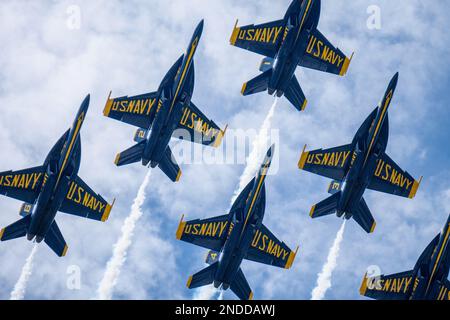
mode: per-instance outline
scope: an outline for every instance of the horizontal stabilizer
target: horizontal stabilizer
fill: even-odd
[[[23,217],[24,217],[31,214],[33,210],[33,205],[25,202],[26,203],[23,203],[20,209],[19,215]]]
[[[200,271],[192,276],[190,276],[187,283],[187,287],[191,289],[200,287],[208,285],[212,283],[213,283],[215,274],[217,270],[218,266],[218,262],[217,262],[213,264]]]
[[[205,261],[208,265],[211,265],[219,260],[219,257],[220,253],[216,251],[212,250],[210,250],[207,255]]]
[[[49,230],[46,235],[44,240],[47,245],[60,257],[62,257],[66,255],[68,247],[57,225],[56,221],[53,221],[53,222]]]
[[[115,163],[117,166],[121,166],[137,162],[141,160],[142,159],[142,155],[145,147],[145,141],[143,141],[139,143],[124,151],[116,155]]]
[[[295,75],[294,74],[290,82],[290,83],[285,92],[284,95],[291,103],[297,110],[302,111],[306,108],[307,102],[306,98],[301,88]]]
[[[0,241],[5,241],[23,237],[27,234],[27,231],[31,221],[31,215],[28,215],[23,218],[17,221],[12,224],[1,230],[0,231]]]
[[[360,202],[355,212],[352,212],[354,220],[368,233],[372,233],[375,229],[376,225],[376,223],[364,199],[365,198],[361,198]]]
[[[230,289],[242,300],[252,300],[253,298],[253,292],[252,292],[248,283],[243,273],[241,268],[240,267],[233,281],[230,286]]]
[[[244,83],[241,91],[242,95],[246,96],[249,95],[256,93],[262,92],[267,90],[270,78],[272,75],[272,69],[270,69],[265,72],[252,79],[245,83]]]
[[[341,192],[339,191],[331,196],[315,205],[311,208],[310,215],[313,218],[315,218],[335,213],[337,208],[338,203],[341,196]]]
[[[169,147],[167,147],[162,158],[161,159],[158,165],[161,170],[169,177],[169,179],[175,182],[179,181],[179,179],[181,175],[181,171]]]
[[[139,143],[146,140],[147,131],[146,129],[138,128],[135,134],[134,139],[135,142]]]

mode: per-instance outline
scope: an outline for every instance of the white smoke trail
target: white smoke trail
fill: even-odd
[[[240,178],[238,187],[235,191],[233,196],[231,200],[231,205],[232,205],[241,192],[252,178],[255,176],[256,172],[259,168],[261,159],[266,152],[269,146],[270,140],[269,131],[271,127],[271,123],[278,100],[279,99],[275,97],[274,101],[258,133],[253,142],[252,146],[252,150],[248,157],[246,162],[246,166]]]
[[[311,300],[322,300],[324,297],[327,291],[331,286],[331,277],[333,272],[337,265],[337,260],[339,255],[340,247],[343,237],[345,226],[345,219],[337,234],[333,244],[329,252],[326,263],[323,266],[322,271],[318,275],[316,287],[312,291],[311,296]]]
[[[254,141],[252,145],[252,150],[246,161],[246,166],[239,180],[239,185],[231,199],[231,206],[248,183],[254,176],[260,165],[261,158],[267,151],[270,141],[269,131],[271,127],[271,121],[273,117],[275,108],[279,99],[275,97],[274,101]],[[194,300],[211,300],[218,291],[211,285],[198,288],[194,295]],[[221,291],[218,297],[219,301],[223,299],[223,291]]]
[[[10,300],[22,300],[24,297],[26,290],[28,281],[32,273],[34,256],[37,250],[37,244],[35,244],[30,254],[26,260],[21,272],[20,276],[14,287],[14,288],[10,295]]]
[[[113,254],[107,264],[105,272],[97,290],[98,299],[105,300],[110,300],[112,297],[113,291],[117,283],[123,265],[127,257],[127,251],[131,243],[135,227],[137,222],[142,215],[141,207],[145,200],[145,190],[148,185],[151,171],[148,171],[140,187],[132,205],[130,214],[125,220],[121,228],[122,234],[113,247]]]

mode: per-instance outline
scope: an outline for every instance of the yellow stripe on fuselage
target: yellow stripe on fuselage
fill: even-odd
[[[269,161],[270,163],[270,159],[268,159],[268,161],[264,164],[264,168],[262,174],[261,172],[260,180],[257,187],[255,194],[254,193],[253,198],[249,209],[247,214],[243,229],[241,234],[244,232],[245,228],[246,225],[251,214],[253,207],[258,196],[263,182],[264,182],[266,175],[267,172],[269,167],[268,166]]]
[[[61,177],[62,173],[63,172],[69,156],[75,142],[84,119],[84,111],[81,116],[81,117],[78,118],[77,124],[75,128],[75,131],[72,137],[72,139],[66,152],[66,154],[62,165],[60,169],[55,187],[56,188],[58,184]]]
[[[450,223],[447,228],[447,232],[445,236],[444,240],[441,247],[437,258],[432,271],[427,288],[427,292],[433,279],[433,277],[437,267],[442,255],[444,249],[449,239],[450,233]]]
[[[386,97],[386,100],[381,113],[380,119],[379,119],[374,131],[371,142],[367,151],[367,152],[364,164],[366,162],[373,146],[374,140],[375,142],[375,137],[376,137],[379,130],[384,119],[384,116],[386,112],[392,98],[393,93],[392,90],[391,90]]]
[[[302,29],[302,27],[304,23],[305,19],[310,7],[311,3],[312,0],[308,0],[308,3],[304,14],[302,18],[301,24],[299,25],[299,29],[297,35],[296,40],[296,42],[298,38]]]
[[[177,89],[173,98],[172,102],[169,112],[169,115],[174,105],[179,91],[182,83],[187,71],[189,66],[190,66],[190,61],[191,61],[196,48],[198,44],[199,38],[197,37],[194,41],[191,47],[185,66],[182,73],[178,84]]]

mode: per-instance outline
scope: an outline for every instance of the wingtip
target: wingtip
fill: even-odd
[[[415,197],[419,187],[420,187],[421,184],[423,179],[423,177],[422,175],[418,181],[416,179],[414,182],[410,192],[408,196],[408,198],[413,199]]]
[[[289,255],[288,260],[285,266],[285,269],[289,269],[291,268],[294,261],[296,257],[299,247],[300,246],[297,246],[295,251],[291,251]]]
[[[118,153],[115,158],[114,163],[117,167],[118,166],[120,159],[120,155],[122,154]]]
[[[364,276],[363,280],[361,284],[359,292],[361,293],[359,294],[365,296],[367,289],[367,282],[368,278],[367,277],[367,272]]]
[[[68,248],[67,244],[66,244],[61,255],[61,257],[62,257],[66,256],[68,249]]]
[[[351,58],[348,58],[346,57],[343,65],[339,75],[342,76],[346,75],[347,72],[350,64],[353,58],[354,54],[354,52],[353,52],[350,57]]]
[[[191,288],[190,287],[192,280],[193,276],[191,274],[191,277],[190,275],[186,284],[187,288]]]
[[[217,136],[214,142],[213,147],[216,148],[220,146],[224,136],[227,130],[228,126],[228,124],[227,124],[224,129],[225,130],[220,130],[220,131]]]
[[[299,160],[298,165],[299,169],[304,169],[304,168],[309,152],[305,152],[307,145],[305,144],[303,148],[301,156]]]
[[[0,231],[0,241],[3,241],[3,236],[5,229],[6,228],[2,228]]]
[[[235,45],[239,31],[239,30],[238,26],[237,28],[238,20],[237,18],[234,26],[233,31],[230,38],[230,43],[231,45]]]
[[[310,210],[310,213],[309,214],[312,219],[315,211],[316,205],[313,205]]]
[[[184,227],[185,229],[186,222],[183,221],[184,217],[184,214],[183,214],[180,220],[177,230],[176,235],[176,239],[179,240],[180,240],[184,232]]]
[[[107,204],[104,212],[102,216],[101,221],[104,222],[108,220],[110,213],[115,203],[115,201],[116,199],[114,198],[111,204]]]
[[[248,300],[253,300],[254,296],[254,294],[252,290],[249,295]]]
[[[110,98],[112,93],[112,91],[110,91],[108,96],[107,101],[104,108],[103,112],[104,116],[108,117],[110,113],[113,101],[114,100]]]
[[[175,182],[178,182],[179,181],[182,174],[181,168],[180,171],[179,169],[176,177]]]

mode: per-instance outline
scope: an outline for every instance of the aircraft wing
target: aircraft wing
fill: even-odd
[[[420,180],[416,181],[409,173],[401,169],[388,155],[384,153],[377,162],[376,168],[373,176],[368,186],[369,189],[377,191],[391,194],[403,197],[414,198],[415,195],[420,184]]]
[[[404,272],[390,275],[382,275],[378,277],[372,277],[368,278],[366,274],[363,280],[360,290],[360,294],[367,297],[378,300],[407,300],[410,290],[409,290],[414,284],[413,274],[413,270]]]
[[[331,44],[320,31],[316,29],[317,30],[312,31],[308,40],[308,44],[302,58],[299,63],[300,66],[343,76],[347,71],[352,58],[347,58],[343,52]]]
[[[183,221],[183,217],[181,220],[178,227],[176,235],[177,239],[197,245],[215,251],[220,252],[228,236],[229,230],[229,214],[206,219],[199,219],[188,221]]]
[[[114,203],[111,205],[98,194],[95,193],[78,175],[70,184],[68,193],[67,194],[59,209],[61,212],[104,222],[108,219],[112,207]]]
[[[105,116],[142,128],[148,129],[152,123],[155,112],[150,112],[157,107],[158,92],[152,92],[144,94],[130,97],[126,96],[115,98],[108,97],[105,107],[103,112]]]
[[[251,244],[246,254],[245,259],[265,264],[288,269],[291,267],[296,255],[298,247],[296,251],[292,251],[287,245],[276,238],[269,229],[262,224],[256,231]]]
[[[189,105],[182,108],[182,116],[177,128],[173,133],[173,137],[209,146],[218,147],[221,142],[226,130],[221,130],[215,123],[215,122],[209,119],[196,107],[192,101],[191,101]]]
[[[283,19],[257,25],[250,25],[239,27],[237,27],[237,21],[230,39],[230,44],[242,48],[268,57],[275,58],[282,40],[284,36],[285,22]]]
[[[45,169],[43,166],[40,166],[17,171],[6,171],[0,173],[0,194],[22,201],[33,204],[38,196],[41,185],[44,177]]]
[[[351,162],[353,149],[353,145],[351,144],[328,149],[321,149],[305,152],[305,147],[298,164],[299,168],[316,174],[336,180],[342,181]]]

